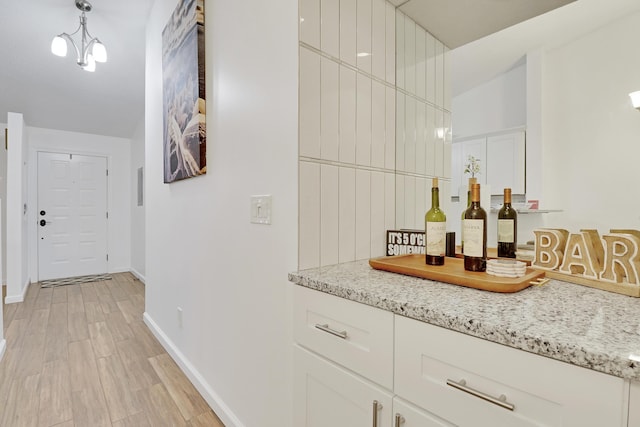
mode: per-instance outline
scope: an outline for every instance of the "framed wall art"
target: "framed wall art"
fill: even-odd
[[[205,108],[205,43],[204,0],[180,0],[162,33],[163,111],[163,121],[164,127],[163,140],[164,182],[168,183],[194,177],[206,173],[206,131]]]

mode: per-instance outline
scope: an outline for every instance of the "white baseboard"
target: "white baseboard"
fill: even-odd
[[[230,409],[208,383],[205,379],[153,320],[146,311],[143,316],[144,321],[158,340],[193,384],[216,414],[227,427],[244,427],[240,420]]]
[[[23,290],[21,295],[7,295],[5,298],[5,304],[7,304],[23,302],[26,296],[26,294],[31,283],[29,279],[23,286]]]
[[[6,340],[4,339],[3,338],[0,342],[0,362],[1,362],[5,353],[6,349]]]
[[[146,281],[145,276],[139,273],[136,269],[132,268],[131,268],[130,272],[135,276],[144,284],[146,283]]]

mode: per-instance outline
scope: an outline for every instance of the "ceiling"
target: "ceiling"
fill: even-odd
[[[144,114],[145,25],[153,0],[90,0],[94,8],[87,15],[89,33],[100,39],[107,48],[108,62],[97,66],[95,73],[86,72],[75,64],[75,53],[71,48],[66,59],[55,56],[49,51],[53,36],[63,32],[72,33],[78,27],[80,13],[73,0],[12,1],[0,0],[0,62],[0,123],[6,122],[6,112],[22,112],[27,125],[31,126],[130,138]]]
[[[72,0],[0,1],[0,59],[0,122],[5,122],[8,111],[23,113],[27,124],[31,126],[130,138],[144,116],[145,25],[153,0],[92,0],[93,11],[87,14],[89,31],[106,45],[109,57],[107,64],[98,64],[94,74],[82,70],[71,56],[60,58],[50,54],[50,42],[56,34],[76,31],[79,13]],[[634,0],[539,0],[390,0],[450,47],[458,47],[452,51],[454,93],[487,80],[517,63],[527,51],[540,45],[539,36],[543,35],[546,43],[561,42],[640,8],[640,1]],[[511,25],[566,3],[570,4],[516,26]],[[524,26],[528,35],[523,36],[513,30]],[[562,18],[554,19],[547,18],[558,13]]]
[[[579,0],[559,8],[458,47],[451,52],[453,95],[457,95],[491,79],[519,64],[527,53],[542,49],[549,50],[563,45],[575,39],[634,13],[640,13],[640,0]]]
[[[412,0],[390,0],[404,12],[448,47],[453,49],[503,29],[574,1],[574,0]]]

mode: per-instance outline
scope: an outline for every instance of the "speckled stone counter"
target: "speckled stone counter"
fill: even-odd
[[[640,380],[640,299],[553,280],[543,286],[533,286],[514,294],[500,294],[406,276],[372,269],[366,260],[289,273],[289,280],[295,284],[372,306],[401,315],[512,347],[623,378]]]

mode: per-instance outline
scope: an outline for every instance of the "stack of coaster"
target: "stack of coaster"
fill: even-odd
[[[502,277],[508,277],[512,278],[521,277],[526,274],[526,263],[514,260],[500,259],[491,259],[487,261],[487,265],[486,272],[491,275]]]

